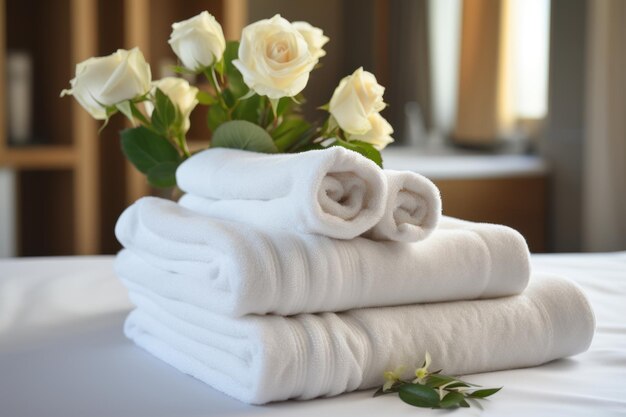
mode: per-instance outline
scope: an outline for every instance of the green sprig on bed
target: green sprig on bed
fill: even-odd
[[[438,409],[448,409],[462,407],[468,408],[471,402],[486,398],[498,392],[502,388],[481,388],[477,385],[466,382],[455,377],[441,374],[441,370],[430,372],[428,368],[431,362],[431,357],[427,351],[423,365],[415,370],[415,377],[412,381],[401,379],[405,367],[400,367],[392,371],[384,372],[385,384],[374,393],[374,397],[387,394],[398,393],[401,400],[408,404],[418,407]]]

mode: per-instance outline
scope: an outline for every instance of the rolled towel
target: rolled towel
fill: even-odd
[[[182,300],[230,316],[273,313],[286,315],[304,312],[340,311],[352,308],[505,296],[520,293],[526,287],[529,276],[529,252],[523,237],[508,227],[491,225],[471,224],[464,229],[438,230],[427,240],[415,243],[379,242],[358,238],[348,241],[275,229],[253,227],[200,215],[169,201],[152,197],[139,199],[121,215],[116,227],[116,235],[124,247],[130,249],[120,253],[116,261],[117,274],[130,285],[149,288],[164,296]]]
[[[292,398],[307,399],[374,387],[383,383],[383,372],[405,364],[408,368],[405,377],[410,378],[411,366],[417,365],[428,351],[433,357],[432,370],[443,368],[443,373],[459,375],[533,366],[585,351],[590,346],[595,326],[594,315],[585,297],[575,285],[564,279],[539,275],[522,295],[496,299],[353,310],[343,313],[304,314],[290,317],[274,316],[249,316],[235,320],[212,314],[184,303],[166,299],[153,294],[131,292],[130,296],[138,308],[128,316],[125,326],[126,335],[144,349],[183,372],[192,375],[219,390],[242,401],[257,404]]]
[[[439,189],[427,178],[414,172],[404,171],[384,170],[388,186],[387,203],[382,219],[372,228],[362,236],[376,240],[390,240],[406,242],[420,241],[429,236],[435,229],[441,215],[442,206]]]
[[[295,154],[275,154],[271,155],[223,148],[216,148],[197,153],[181,164],[176,173],[177,184],[183,191],[206,199],[203,208],[204,213],[214,217],[257,225],[278,227],[305,233],[314,233],[341,239],[351,239],[371,228],[381,219],[385,208],[387,187],[382,171],[376,164],[355,152],[338,147]],[[180,204],[186,204],[187,199],[183,199]]]
[[[409,242],[420,241],[429,236],[435,229],[441,215],[441,200],[438,188],[427,178],[414,172],[406,171],[383,170],[387,184],[387,197],[384,211],[381,218],[372,228],[361,235],[373,240],[387,240]],[[181,197],[179,204],[196,212],[211,216],[215,213],[217,200],[209,199],[193,194],[186,194]],[[224,217],[218,214],[218,217]]]

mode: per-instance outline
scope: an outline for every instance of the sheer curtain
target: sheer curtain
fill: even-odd
[[[509,138],[520,128],[535,127],[536,123],[545,117],[547,110],[547,90],[550,0],[429,0],[429,34],[432,80],[432,98],[435,130],[445,135],[451,134],[456,143],[472,146],[491,146]],[[536,132],[526,131],[530,135]]]
[[[626,250],[626,1],[620,0],[588,1],[588,27],[586,125],[583,159],[583,245],[585,250],[596,251]]]

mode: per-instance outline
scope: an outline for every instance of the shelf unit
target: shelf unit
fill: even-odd
[[[33,58],[33,88],[37,98],[33,102],[33,127],[37,140],[31,145],[10,145],[7,131],[6,75],[4,70],[0,71],[0,166],[15,170],[17,175],[18,255],[54,255],[112,253],[118,247],[112,232],[116,220],[123,208],[138,198],[151,192],[143,176],[125,163],[119,149],[119,132],[124,126],[120,118],[115,118],[102,134],[98,135],[99,124],[71,98],[58,99],[61,89],[66,88],[74,74],[75,64],[90,57],[111,54],[116,48],[139,46],[152,66],[154,78],[158,78],[158,61],[165,56],[175,59],[167,43],[171,23],[188,18],[206,9],[222,23],[227,38],[237,38],[246,21],[246,0],[106,0],[0,0],[0,69],[5,69],[8,50],[26,50]],[[193,131],[194,137],[205,138],[203,131]]]
[[[6,111],[0,112],[0,166],[10,167],[18,172],[19,253],[28,255],[73,253],[80,254],[97,253],[99,237],[98,230],[99,207],[96,177],[98,158],[93,140],[97,133],[97,123],[76,104],[68,100],[53,102],[71,77],[71,71],[75,63],[97,54],[96,41],[96,0],[66,0],[54,2],[0,0],[0,68],[5,68],[6,50],[13,48],[27,50],[32,57],[34,68],[46,67],[45,72],[32,80],[38,97],[33,103],[33,118],[40,130],[39,135],[46,137],[46,144],[27,146],[12,146],[8,143]],[[0,71],[0,99],[5,110],[11,104],[5,102],[6,72]],[[35,16],[35,23],[24,28],[24,16]],[[53,196],[49,190],[57,190]]]

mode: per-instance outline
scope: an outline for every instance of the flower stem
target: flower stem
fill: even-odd
[[[228,107],[223,97],[221,88],[220,87],[215,74],[215,70],[212,68],[204,70],[204,74],[215,91],[216,96],[220,104],[223,109],[228,110]]]
[[[177,134],[176,137],[178,144],[179,147],[182,151],[185,157],[187,157],[187,158],[191,156],[186,140],[185,136],[182,134]]]

